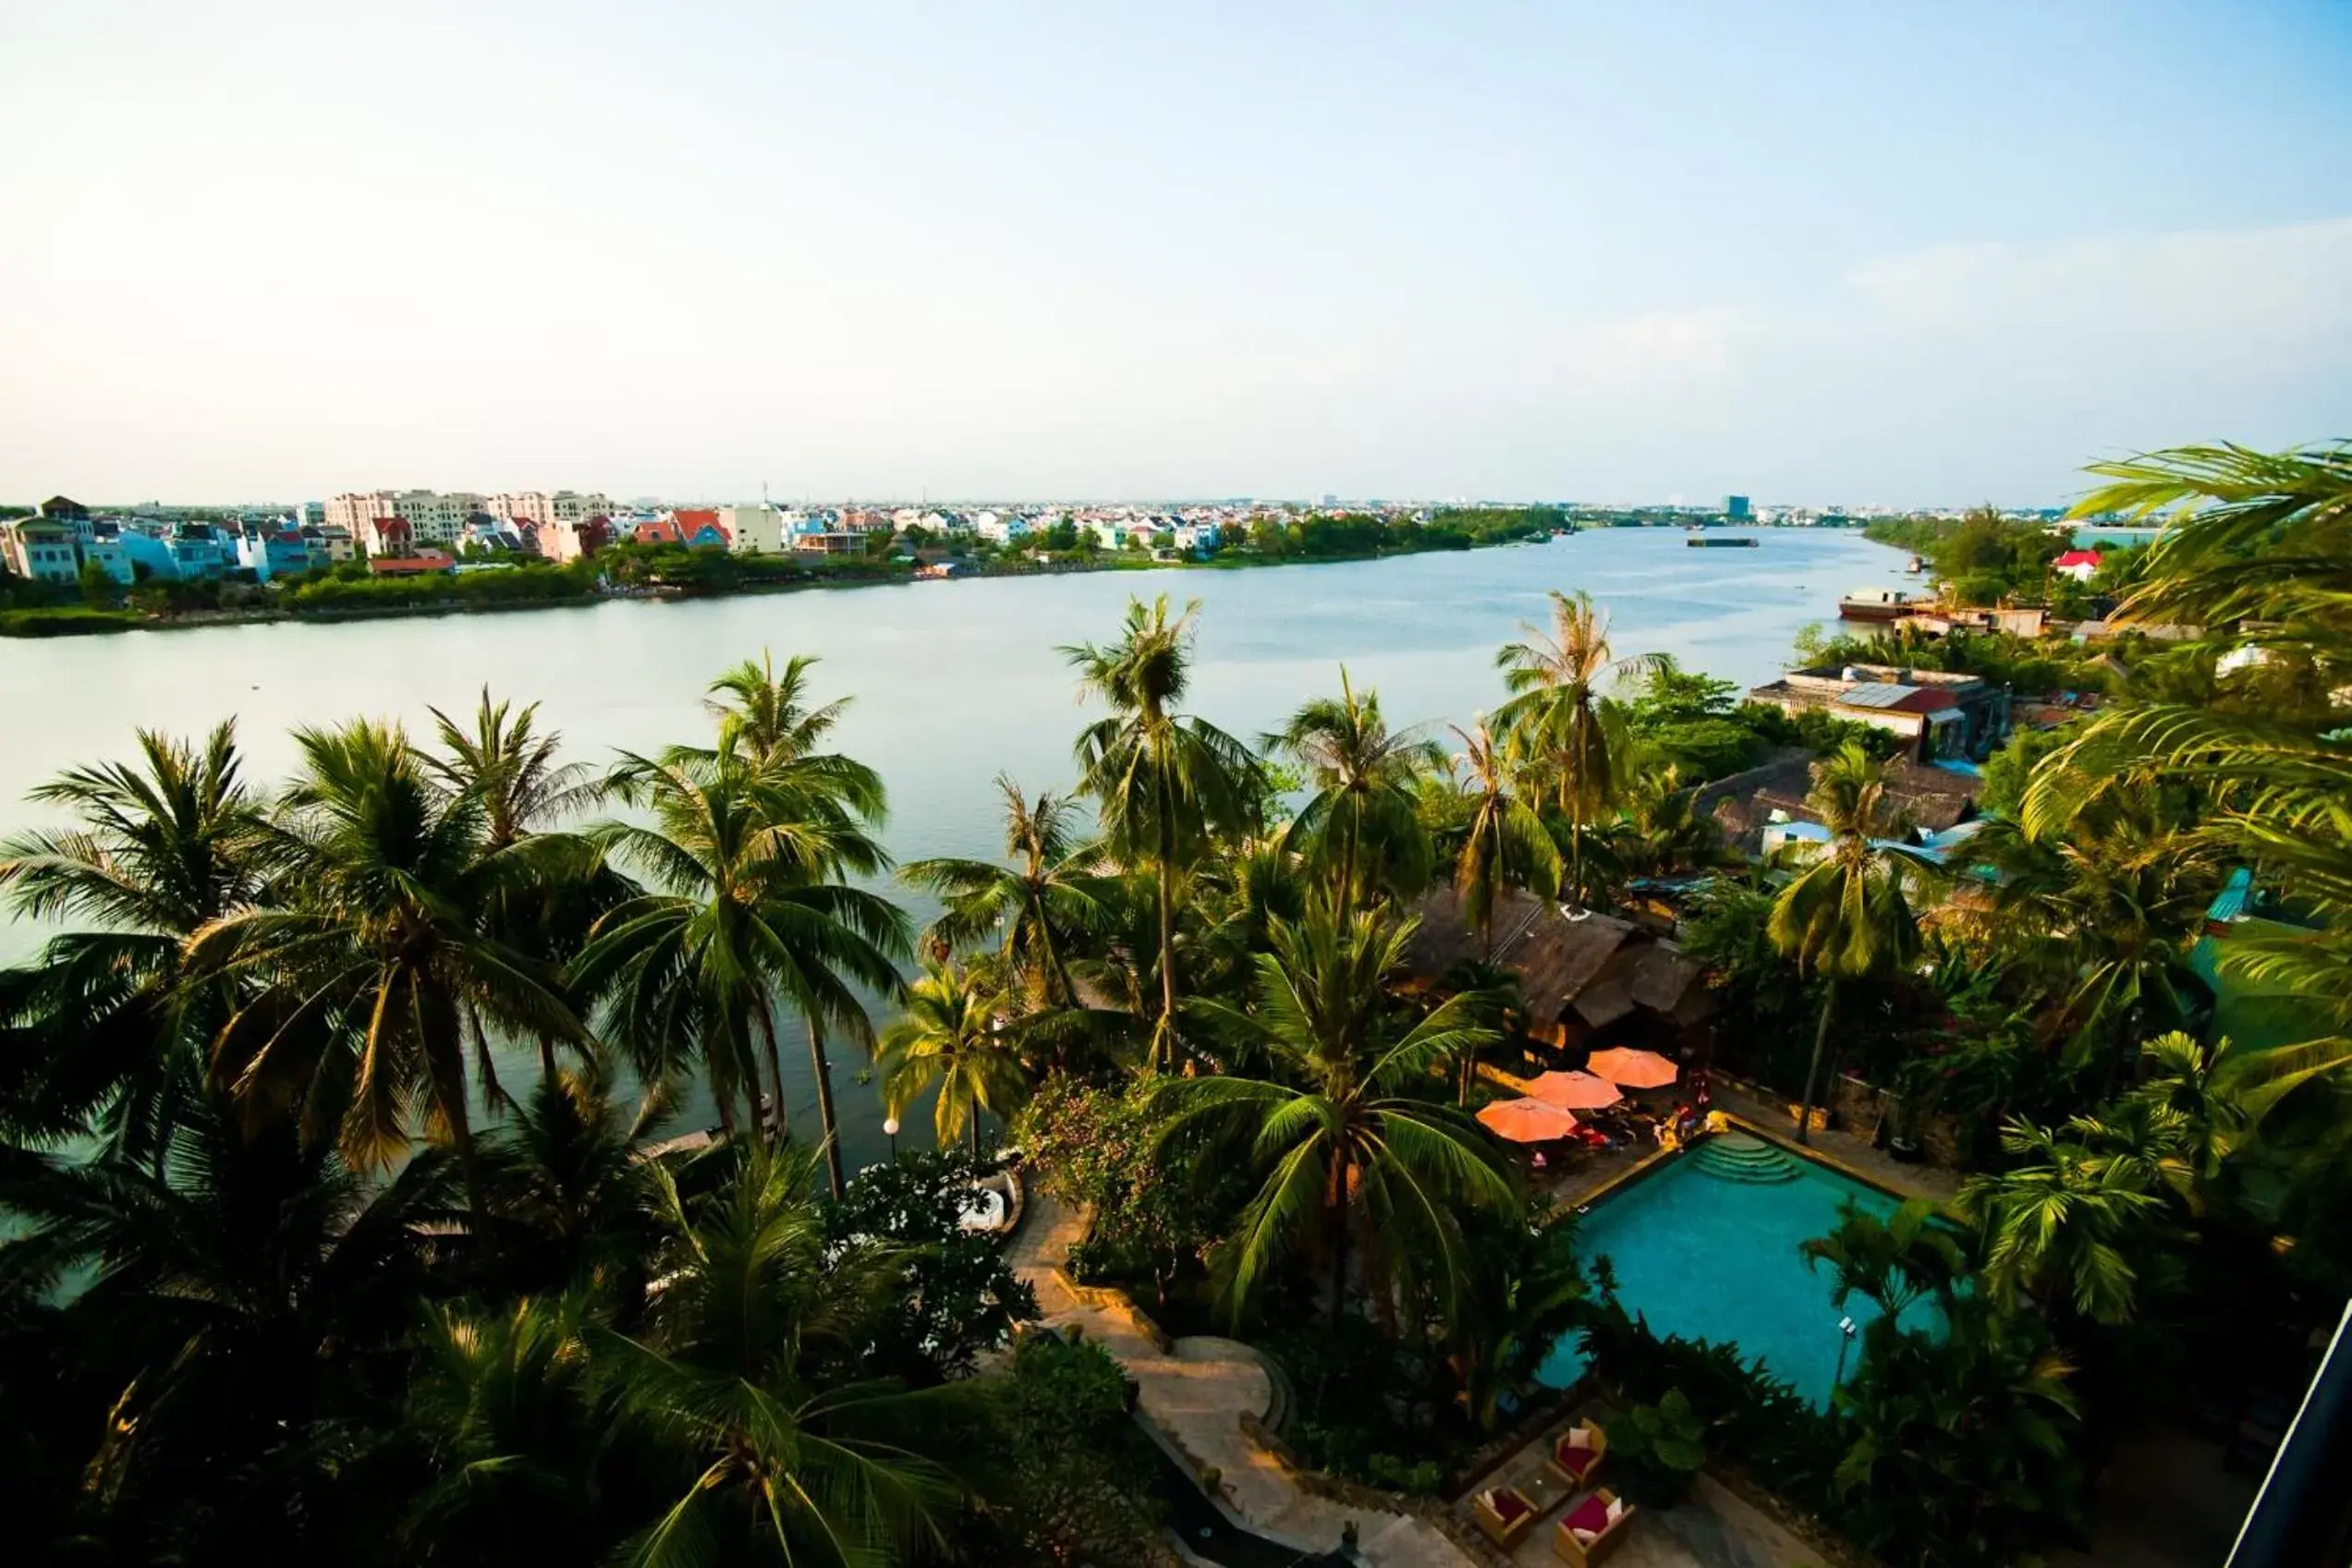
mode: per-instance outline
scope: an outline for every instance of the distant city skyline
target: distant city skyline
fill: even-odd
[[[359,485],[568,484],[629,496],[1126,501],[1182,497],[1717,500],[1898,507],[2060,504],[2087,487],[2081,465],[2165,444],[2224,439],[2269,447],[2352,435],[2352,7],[2313,0],[1896,8],[1862,5],[1382,8],[683,5],[655,12],[508,0],[342,12],[272,0],[188,9],[143,0],[89,0],[14,13],[0,29],[0,115],[18,228],[0,263],[0,499],[318,500]]]

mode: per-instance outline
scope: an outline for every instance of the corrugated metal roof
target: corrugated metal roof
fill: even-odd
[[[1892,709],[1917,693],[1922,688],[1905,685],[1866,683],[1854,686],[1840,693],[1836,700],[1845,706]]]

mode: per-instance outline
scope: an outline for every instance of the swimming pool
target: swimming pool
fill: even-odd
[[[1768,1370],[1818,1405],[1825,1405],[1839,1367],[1841,1317],[1851,1317],[1858,1327],[1880,1316],[1874,1305],[1858,1294],[1841,1309],[1831,1305],[1832,1274],[1810,1270],[1797,1250],[1800,1242],[1830,1233],[1848,1199],[1883,1217],[1895,1210],[1896,1199],[1745,1134],[1725,1134],[1700,1146],[1596,1205],[1579,1227],[1579,1250],[1588,1262],[1604,1255],[1612,1260],[1622,1305],[1645,1318],[1654,1333],[1737,1344],[1745,1360],[1762,1358]],[[1566,1387],[1585,1370],[1580,1346],[1573,1335],[1556,1343],[1538,1377],[1547,1386]],[[1937,1308],[1925,1300],[1906,1309],[1902,1322],[1932,1321]]]

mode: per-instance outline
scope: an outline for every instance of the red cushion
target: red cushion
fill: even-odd
[[[1572,1529],[1584,1529],[1598,1534],[1608,1528],[1606,1504],[1595,1494],[1586,1498],[1564,1518],[1564,1525]]]
[[[1495,1493],[1494,1502],[1496,1514],[1506,1525],[1513,1523],[1531,1511],[1531,1504],[1514,1490],[1505,1489]]]
[[[1599,1456],[1598,1452],[1591,1449],[1578,1449],[1571,1446],[1564,1437],[1556,1445],[1555,1457],[1561,1468],[1577,1477],[1582,1477]]]

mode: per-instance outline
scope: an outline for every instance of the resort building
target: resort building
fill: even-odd
[[[1871,724],[1902,736],[1913,756],[1982,759],[2005,739],[2008,726],[2008,694],[1976,675],[1882,665],[1846,665],[1792,671],[1782,679],[1750,689],[1748,699],[1780,708],[1793,717],[1812,710],[1826,711],[1838,719]]]
[[[1498,894],[1493,914],[1492,952],[1485,933],[1468,924],[1459,894],[1449,885],[1427,894],[1413,906],[1420,922],[1407,954],[1408,972],[1420,983],[1436,985],[1465,961],[1492,962],[1514,973],[1527,1007],[1526,1030],[1532,1037],[1563,1051],[1627,1046],[1675,1053],[1704,1045],[1718,1000],[1705,984],[1706,966],[1636,922],[1553,903],[1518,890]]]

